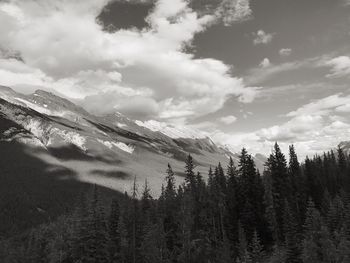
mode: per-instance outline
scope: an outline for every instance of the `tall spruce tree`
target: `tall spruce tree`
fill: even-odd
[[[304,219],[304,215],[306,211],[306,202],[307,200],[305,194],[304,178],[302,177],[300,163],[299,163],[297,155],[295,151],[294,145],[289,146],[289,165],[288,170],[291,192],[291,201],[292,209],[297,211],[296,215],[297,215],[296,219],[298,223],[300,227]]]
[[[257,172],[252,156],[248,154],[246,150],[242,149],[239,161],[238,178],[238,209],[241,220],[247,236],[249,241],[252,238],[254,230],[257,229],[259,233],[266,232],[266,223],[264,219],[264,215],[265,211],[263,202],[264,192],[264,188],[260,176]]]
[[[229,164],[227,168],[227,184],[226,201],[227,213],[226,217],[226,221],[228,232],[227,234],[230,241],[234,244],[237,242],[238,230],[237,228],[238,218],[237,185],[237,171],[233,161],[232,157],[230,157]]]
[[[270,175],[272,180],[272,188],[273,200],[275,211],[277,226],[277,237],[279,242],[284,242],[283,221],[284,200],[290,200],[290,185],[287,167],[286,159],[279,146],[277,143],[275,143],[273,152],[268,159],[266,164],[265,164]]]

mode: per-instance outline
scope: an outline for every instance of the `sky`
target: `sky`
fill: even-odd
[[[70,99],[96,115],[118,111],[145,124],[158,122],[160,127],[167,125],[197,129],[206,134],[216,142],[237,151],[243,146],[253,153],[269,154],[274,142],[278,142],[285,151],[290,143],[295,145],[298,152],[302,157],[334,148],[339,142],[350,139],[350,44],[350,0],[127,0],[0,0],[0,85],[9,86],[20,92],[30,93],[37,89],[47,90]]]

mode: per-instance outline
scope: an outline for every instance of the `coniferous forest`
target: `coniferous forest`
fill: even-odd
[[[132,192],[107,201],[103,198],[97,186],[91,187],[91,192],[80,195],[73,210],[57,219],[33,229],[20,236],[1,241],[0,248],[1,262],[28,262],[32,263],[49,262],[143,263],[168,263],[172,262],[191,263],[227,263],[231,262],[250,263],[277,262],[296,263],[300,262],[311,263],[350,263],[350,157],[340,149],[309,158],[301,163],[298,159],[294,147],[290,146],[288,155],[283,154],[277,142],[265,165],[265,170],[260,174],[256,168],[252,157],[244,148],[240,154],[239,161],[235,164],[231,158],[227,168],[220,164],[211,168],[205,176],[196,171],[195,160],[189,155],[184,166],[185,172],[184,182],[177,185],[170,163],[166,170],[166,178],[159,198],[153,198],[146,181],[143,187],[137,187],[136,179]]]

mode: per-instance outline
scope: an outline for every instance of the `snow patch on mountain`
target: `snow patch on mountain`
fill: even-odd
[[[173,125],[168,124],[164,122],[160,122],[155,120],[142,121],[136,120],[135,123],[140,126],[143,127],[150,129],[151,131],[155,131],[160,132],[174,139],[183,138],[199,139],[203,139],[209,137],[204,133],[198,130],[183,126],[181,127],[176,127]]]
[[[16,97],[15,100],[16,100],[24,104],[28,107],[40,113],[48,115],[57,115],[57,113],[55,114],[53,114],[53,112],[49,110],[34,103],[28,101],[21,98]],[[63,116],[62,114],[59,115]]]
[[[127,127],[127,125],[123,123],[117,122],[114,124],[119,128],[123,128]]]
[[[45,128],[43,126],[42,122],[39,121],[35,119],[30,119],[29,122],[25,123],[23,123],[24,128],[32,133],[35,137],[39,138],[43,138],[45,134]]]
[[[52,135],[57,135],[61,137],[66,143],[74,144],[75,145],[81,149],[85,151],[87,150],[86,145],[85,147],[86,139],[86,138],[76,132],[68,131],[61,130],[57,128],[53,128],[50,133]],[[48,145],[52,143],[51,137]]]
[[[98,139],[98,141],[106,146],[107,148],[111,149],[114,147],[112,146],[119,148],[119,149],[128,153],[131,154],[134,152],[135,147],[126,144],[122,142],[106,141],[105,141]]]

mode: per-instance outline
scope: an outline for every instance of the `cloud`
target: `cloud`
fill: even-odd
[[[330,67],[331,67],[331,73],[326,75],[329,78],[334,78],[341,77],[350,76],[350,57],[346,56],[341,56],[334,58],[325,62],[324,65]]]
[[[297,70],[302,68],[309,67],[315,67],[315,64],[318,59],[319,58],[310,58],[312,59],[308,59],[297,61],[295,61],[278,64],[271,64],[267,67],[262,67],[262,64],[255,68],[251,69],[248,73],[244,78],[246,85],[258,85],[263,82],[273,77],[282,72]]]
[[[346,6],[350,6],[350,0],[342,0],[343,4]]]
[[[297,141],[301,134],[312,131],[322,128],[323,122],[324,120],[322,116],[306,115],[298,116],[281,125],[277,125],[267,128],[262,129],[257,133],[261,140],[265,140],[273,142],[277,141],[281,142],[290,141]]]
[[[11,0],[0,3],[0,42],[3,48],[17,51],[23,61],[3,56],[2,63],[5,67],[0,70],[1,84],[18,88],[28,86],[54,90],[70,98],[76,99],[90,110],[101,112],[119,110],[124,113],[139,114],[140,105],[145,106],[146,114],[162,119],[197,117],[220,109],[229,97],[237,97],[240,102],[247,103],[252,101],[258,93],[258,88],[245,86],[242,79],[232,76],[231,67],[219,60],[206,58],[196,59],[193,54],[185,53],[184,48],[191,43],[196,34],[205,30],[218,20],[217,13],[200,14],[189,7],[187,0],[158,0],[147,18],[149,27],[141,30],[134,29],[106,32],[95,19],[109,1],[105,0],[79,0],[75,1],[61,0],[31,0],[25,1]],[[245,20],[251,12],[249,8],[249,1],[232,1],[224,16],[228,23]],[[137,103],[125,103],[125,101],[137,101]],[[99,107],[93,100],[99,103]]]
[[[225,26],[229,26],[235,23],[243,22],[252,19],[252,11],[250,7],[250,1],[248,0],[223,0],[219,6],[216,12],[217,17],[222,19],[223,22]]]
[[[345,113],[350,112],[350,95],[336,94],[306,104],[283,116],[286,120],[279,124],[245,133],[226,133],[219,130],[211,131],[210,136],[214,142],[222,144],[235,151],[239,151],[242,147],[246,147],[251,153],[257,153],[270,154],[273,144],[277,141],[285,152],[289,151],[287,146],[294,143],[301,158],[305,158],[306,155],[318,154],[336,147],[340,141],[348,141],[350,137],[350,120]]]
[[[274,34],[275,33],[266,33],[266,32],[262,30],[259,30],[255,33],[253,33],[254,38],[255,37],[253,41],[254,45],[265,44],[265,45],[269,43],[273,40]]]
[[[340,94],[335,94],[315,101],[305,105],[301,107],[294,111],[288,113],[287,116],[290,117],[306,115],[316,115],[320,116],[329,115],[332,111],[336,110],[340,111],[345,109],[349,106],[347,106],[350,102],[350,95],[346,96],[344,96]]]
[[[259,65],[259,67],[264,68],[270,67],[271,65],[271,63],[269,59],[268,58],[264,58]]]
[[[290,48],[283,48],[279,50],[279,54],[284,57],[290,56],[292,52],[292,49]]]
[[[227,125],[231,124],[237,121],[237,117],[236,117],[232,115],[228,115],[228,116],[221,117],[219,120],[223,123]]]

